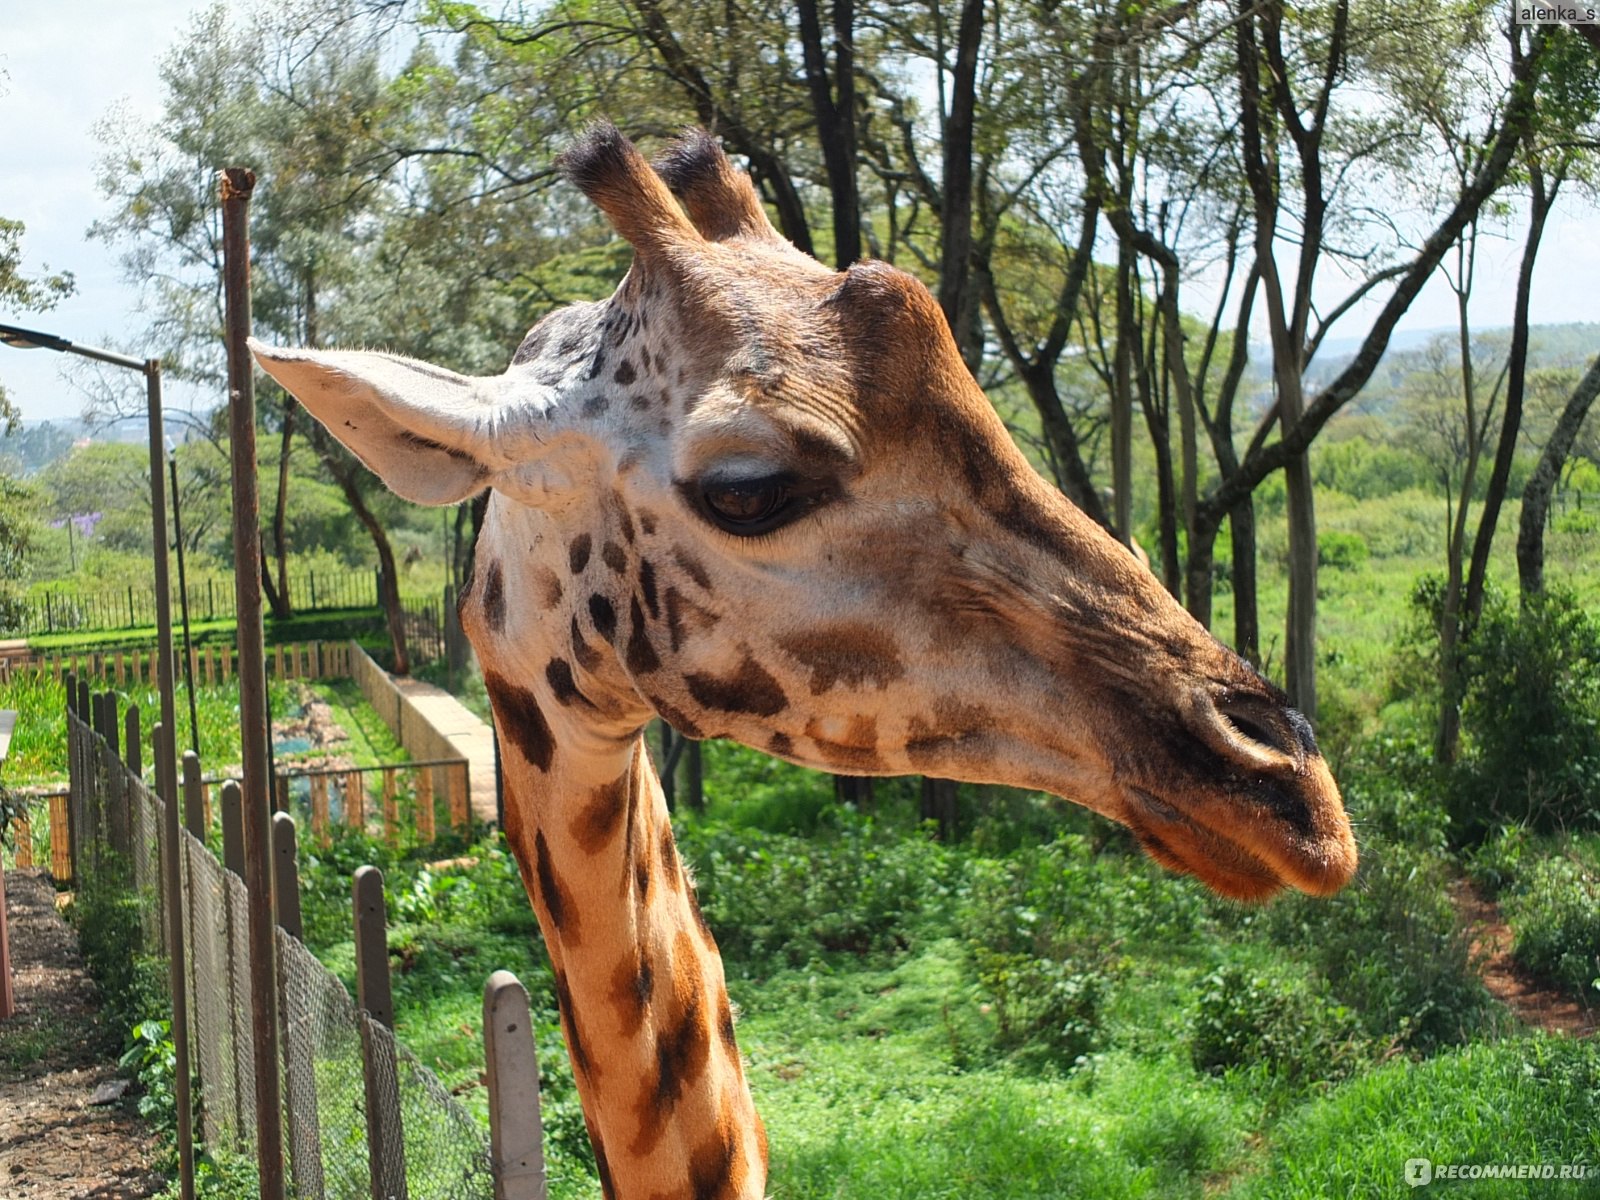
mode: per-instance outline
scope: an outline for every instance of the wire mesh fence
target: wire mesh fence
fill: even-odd
[[[490,1134],[392,1034],[391,1014],[362,1012],[341,983],[292,932],[278,925],[275,938],[282,1108],[280,1119],[292,1193],[299,1200],[364,1200],[377,1196],[434,1200],[529,1200],[545,1195],[541,1169],[535,1181],[498,1181]],[[167,896],[161,862],[167,847],[165,802],[119,758],[105,736],[72,710],[67,719],[72,779],[69,802],[78,889],[119,888],[138,898],[144,944],[129,953],[160,953],[170,905],[177,903],[188,983],[187,1037],[198,1102],[198,1129],[207,1148],[251,1156],[256,1144],[254,1017],[245,883],[205,845],[203,828],[179,830],[179,896]],[[538,1111],[508,1111],[491,1097],[491,1123],[537,1129]],[[275,887],[298,888],[291,856]],[[387,954],[381,951],[382,993],[387,996]],[[107,835],[124,829],[116,848]],[[363,976],[363,995],[376,995]],[[224,809],[238,797],[224,793]]]

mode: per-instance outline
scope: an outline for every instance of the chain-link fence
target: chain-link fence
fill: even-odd
[[[392,1034],[392,1014],[358,1010],[343,984],[281,923],[276,929],[276,969],[283,1135],[291,1194],[299,1200],[361,1200],[380,1196],[400,1200],[533,1200],[544,1197],[543,1170],[496,1172],[495,1141],[539,1142],[537,1104],[515,1108],[490,1089],[491,1135]],[[184,943],[188,999],[186,1018],[190,1065],[199,1097],[197,1130],[208,1148],[251,1156],[258,1139],[247,886],[206,847],[203,827],[179,830],[178,928]],[[139,898],[144,945],[129,953],[165,951],[172,903],[161,867],[168,843],[165,803],[129,764],[122,762],[104,731],[116,727],[113,702],[98,697],[80,711],[93,714],[93,728],[74,705],[67,718],[71,775],[69,807],[77,888],[124,888]],[[496,1061],[534,1072],[530,1029],[525,1019],[516,1045],[488,1046]],[[388,995],[387,958],[380,925],[377,952],[360,969],[384,971],[380,993],[368,975],[362,975],[362,996]],[[299,889],[292,856],[276,855],[277,889]],[[225,789],[223,808],[237,802]]]

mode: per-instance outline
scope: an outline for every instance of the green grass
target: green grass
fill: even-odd
[[[1269,1154],[1257,1173],[1226,1193],[1230,1200],[1285,1200],[1321,1196],[1397,1197],[1420,1194],[1404,1182],[1405,1163],[1412,1158],[1460,1164],[1589,1164],[1597,1173],[1585,1182],[1490,1180],[1436,1182],[1433,1189],[1475,1198],[1600,1195],[1600,1129],[1593,1117],[1600,1108],[1600,1043],[1557,1037],[1533,1036],[1465,1047],[1419,1064],[1399,1059],[1292,1113],[1271,1136]]]

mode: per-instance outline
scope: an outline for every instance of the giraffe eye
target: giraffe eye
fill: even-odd
[[[752,535],[770,531],[794,516],[803,505],[797,504],[785,476],[770,476],[754,479],[708,482],[701,487],[701,499],[707,515],[724,530],[733,534]]]

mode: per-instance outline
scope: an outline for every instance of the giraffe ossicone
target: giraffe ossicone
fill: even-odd
[[[636,249],[632,268],[609,300],[557,310],[532,329],[503,376],[474,379],[387,354],[254,348],[259,363],[402,497],[446,504],[492,489],[461,617],[479,656],[505,748],[506,828],[549,948],[574,1071],[608,1197],[762,1196],[767,1144],[744,1078],[721,964],[678,853],[641,730],[657,714],[691,737],[729,737],[796,763],[858,775],[913,773],[1047,790],[1126,824],[1153,858],[1234,898],[1261,899],[1287,886],[1327,895],[1352,877],[1357,853],[1336,785],[1307,724],[1278,691],[1194,621],[1132,556],[1030,469],[961,360],[935,301],[914,278],[876,261],[835,272],[795,250],[773,230],[751,185],[705,133],[686,134],[653,167],[612,126],[599,127],[562,157],[564,170]]]

